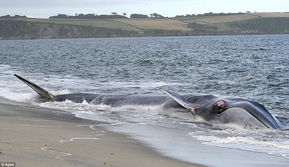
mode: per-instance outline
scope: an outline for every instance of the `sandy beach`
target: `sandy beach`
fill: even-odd
[[[86,167],[90,166],[107,167],[120,167],[141,166],[145,167],[158,166],[174,167],[181,166],[195,166],[201,166],[165,157],[161,155],[137,141],[129,138],[127,136],[103,130],[94,126],[100,123],[92,121],[76,118],[71,114],[55,110],[42,108],[34,106],[12,102],[4,99],[0,99],[0,162],[16,162],[16,167],[45,167],[58,166],[64,167],[69,166]]]

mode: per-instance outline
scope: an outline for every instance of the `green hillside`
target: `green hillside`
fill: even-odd
[[[18,20],[27,22],[40,23],[49,23],[67,25],[73,25],[84,26],[99,27],[110,28],[126,30],[131,31],[138,31],[140,30],[131,25],[115,20],[97,19],[93,20],[87,19],[45,19],[29,18],[26,18],[22,19],[15,19]]]
[[[134,19],[124,18],[102,19],[84,19],[58,18],[48,19],[26,18],[0,18],[0,39],[23,39],[46,38],[82,38],[105,37],[118,37],[141,36],[162,36],[185,35],[211,35],[234,34],[285,34],[289,32],[289,13],[244,13],[222,14],[216,14],[208,13],[210,14],[181,16],[170,18],[142,18]]]

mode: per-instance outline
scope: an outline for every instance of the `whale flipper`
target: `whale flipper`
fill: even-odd
[[[46,98],[50,100],[54,100],[55,96],[39,86],[28,80],[16,74],[13,75],[15,76],[26,84],[39,94],[41,97]]]
[[[166,91],[168,90],[163,90],[164,92],[165,93],[179,104],[183,107],[188,110],[193,114],[195,114],[195,106],[182,96],[174,92]]]

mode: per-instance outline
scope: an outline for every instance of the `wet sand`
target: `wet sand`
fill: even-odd
[[[16,162],[16,167],[49,167],[53,166],[64,167],[68,166],[87,167],[93,166],[102,167],[150,167],[154,166],[159,167],[199,167],[202,166],[170,158],[163,156],[139,142],[124,135],[104,130],[96,126],[101,123],[73,117],[74,115],[61,111],[42,108],[35,106],[13,102],[0,98],[0,162]]]

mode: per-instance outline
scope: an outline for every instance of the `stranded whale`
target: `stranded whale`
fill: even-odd
[[[279,120],[269,113],[267,109],[262,105],[257,102],[245,99],[239,98],[223,98],[218,96],[212,95],[188,95],[182,96],[174,92],[169,91],[165,90],[164,91],[167,96],[151,96],[129,95],[104,95],[83,93],[79,93],[59,95],[54,95],[50,93],[44,89],[30,81],[14,73],[15,76],[26,84],[39,94],[41,97],[49,101],[61,101],[70,100],[74,102],[82,102],[85,100],[92,103],[97,104],[103,104],[112,106],[135,105],[158,105],[163,106],[164,109],[173,108],[183,110],[190,112],[194,115],[198,115],[206,120],[210,120],[221,114],[225,111],[231,108],[242,108],[246,112],[250,114],[257,120],[261,123],[268,128],[278,129],[282,129],[283,127]]]

